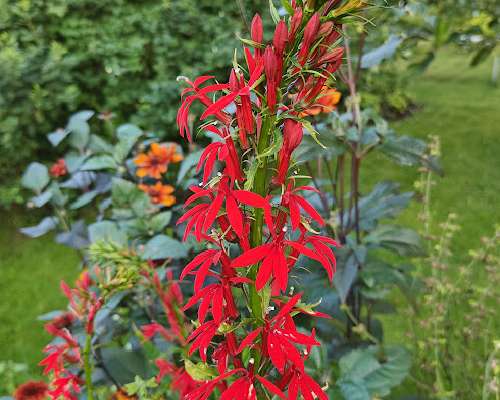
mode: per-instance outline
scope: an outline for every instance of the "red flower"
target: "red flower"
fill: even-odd
[[[193,82],[187,79],[184,80],[191,86],[183,90],[180,98],[183,98],[183,102],[177,113],[177,124],[179,128],[179,132],[182,137],[186,136],[190,143],[192,141],[188,118],[191,105],[196,99],[208,108],[213,102],[208,98],[207,94],[220,90],[224,90],[228,88],[228,84],[220,84],[208,85],[202,88],[200,86],[209,80],[215,78],[212,76],[200,76]],[[230,122],[230,118],[226,113],[219,111],[214,114],[217,119],[225,125]]]
[[[304,399],[312,399],[316,398],[320,400],[328,400],[328,397],[318,383],[313,379],[305,372],[294,368],[291,379],[288,386],[288,400],[298,400],[299,391]]]
[[[188,342],[192,342],[191,346],[189,350],[189,355],[192,355],[198,349],[200,357],[205,363],[207,360],[207,350],[213,338],[217,333],[220,324],[213,320],[207,321],[202,324],[194,331],[190,335],[187,340]]]
[[[155,335],[159,334],[167,341],[172,341],[173,337],[170,332],[161,325],[155,322],[153,322],[153,323],[141,326],[141,330],[146,340],[151,340]]]
[[[278,173],[275,179],[276,183],[280,184],[284,183],[287,174],[292,153],[298,146],[302,140],[303,134],[303,128],[301,122],[291,119],[286,119],[283,128],[283,144],[278,156]]]
[[[169,376],[171,379],[171,388],[179,393],[181,399],[185,399],[188,393],[189,393],[196,389],[200,384],[200,383],[196,381],[186,372],[184,368],[176,366],[166,361],[161,359],[157,359],[155,363],[159,370],[159,372],[156,378],[158,384],[165,376]]]
[[[318,190],[309,186],[302,186],[293,189],[292,183],[290,182],[282,198],[282,202],[283,206],[289,208],[291,223],[294,230],[298,228],[301,222],[300,211],[301,209],[322,227],[324,225],[324,221],[320,214],[318,213],[310,203],[301,196],[296,193],[303,190],[318,192]]]
[[[62,158],[57,160],[57,162],[53,164],[50,168],[50,174],[54,177],[60,177],[66,175],[68,172],[66,164],[64,159]]]
[[[193,273],[191,272],[197,268],[199,270],[195,273],[195,277],[194,290],[196,294],[203,285],[206,277],[208,276],[210,267],[216,265],[219,261],[223,253],[223,251],[219,249],[209,249],[197,255],[191,262],[186,265],[181,274],[180,279],[183,280],[187,275]]]
[[[61,397],[65,399],[72,400],[77,400],[78,398],[77,394],[81,392],[80,386],[84,383],[82,381],[78,376],[66,371],[64,373],[53,380],[51,384],[53,388],[49,393],[50,397],[55,400]]]
[[[300,64],[303,65],[306,63],[311,47],[312,43],[316,37],[316,35],[320,26],[320,18],[318,13],[315,13],[310,19],[306,25],[300,51],[298,57]]]
[[[18,387],[15,392],[13,396],[15,400],[42,400],[46,398],[48,394],[49,387],[45,382],[41,381],[28,381]]]
[[[257,328],[247,336],[238,349],[238,353],[255,342],[258,336],[262,335],[262,348],[269,356],[273,364],[282,375],[284,373],[285,365],[289,362],[302,372],[304,369],[304,362],[302,356],[296,348],[295,344],[309,346],[316,346],[320,345],[313,336],[308,336],[298,332],[289,314],[294,307],[301,298],[301,294],[297,294],[281,307],[277,315],[266,322],[264,327]]]

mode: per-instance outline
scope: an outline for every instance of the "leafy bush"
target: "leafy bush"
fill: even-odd
[[[112,113],[120,124],[124,121],[150,127],[161,137],[172,137],[179,92],[176,77],[180,75],[191,76],[208,72],[218,74],[225,69],[238,39],[244,28],[238,3],[218,0],[182,0],[176,1],[150,0],[141,2],[117,0],[103,2],[94,0],[51,1],[33,0],[18,2],[2,0],[0,6],[0,168],[2,181],[17,175],[13,171],[30,157],[47,155],[48,143],[41,137],[55,127],[62,126],[67,115],[79,109],[89,108]],[[251,13],[252,8],[263,6],[259,1],[248,1],[246,12]],[[212,44],[207,48],[207,37]]]

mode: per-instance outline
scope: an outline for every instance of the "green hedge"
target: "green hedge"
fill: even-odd
[[[245,29],[238,1],[212,0],[104,0],[0,0],[0,183],[16,176],[14,172],[33,157],[50,157],[48,143],[43,136],[56,126],[61,126],[73,110],[88,108],[113,112],[118,120],[126,120],[156,131],[161,136],[172,136],[175,131],[175,115],[179,102],[179,86],[176,80],[177,75],[196,76],[202,73],[213,72],[218,75],[232,55],[232,50],[236,45],[237,35]],[[251,20],[250,10],[265,9],[267,1],[242,1],[246,11],[246,18]]]

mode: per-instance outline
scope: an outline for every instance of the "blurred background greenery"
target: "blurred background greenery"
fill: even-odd
[[[241,35],[246,35],[246,23],[257,10],[266,15],[268,1],[177,0],[150,0],[139,2],[123,0],[98,1],[92,0],[0,0],[0,202],[2,206],[0,236],[0,359],[29,364],[29,374],[38,374],[37,362],[48,338],[36,318],[42,313],[65,306],[65,300],[58,289],[60,279],[71,280],[78,275],[78,257],[73,251],[54,243],[50,237],[34,240],[19,235],[18,227],[30,225],[33,218],[17,205],[24,198],[17,182],[22,170],[31,159],[53,160],[55,156],[44,135],[65,122],[72,111],[89,108],[112,114],[117,121],[131,121],[164,137],[176,136],[175,116],[179,101],[179,90],[176,78],[180,75],[191,77],[209,72],[222,77]],[[494,224],[500,222],[498,195],[500,191],[500,88],[493,82],[500,66],[498,51],[498,5],[496,1],[445,2],[420,2],[433,21],[425,19],[420,26],[408,18],[398,18],[398,33],[423,38],[399,49],[397,62],[377,65],[369,74],[361,91],[365,105],[375,107],[390,119],[397,131],[423,138],[436,134],[441,140],[444,175],[433,190],[433,212],[438,220],[444,220],[449,212],[456,213],[462,229],[453,245],[457,255],[456,265],[462,264],[466,249],[480,245],[480,237],[492,232]],[[372,160],[371,174],[362,185],[367,192],[373,182],[383,179],[394,179],[404,183],[404,189],[412,189],[417,172],[391,168],[384,160]],[[376,11],[382,18],[368,29],[368,39],[380,46],[393,34],[390,24],[396,20],[385,17],[385,7]],[[402,341],[405,326],[396,318],[387,320],[389,336]],[[408,225],[418,228],[417,206],[413,205],[402,217]]]

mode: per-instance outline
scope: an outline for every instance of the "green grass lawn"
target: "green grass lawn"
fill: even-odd
[[[3,212],[1,216],[2,223],[0,229],[0,361],[10,360],[20,363],[29,364],[31,373],[36,373],[40,370],[36,366],[43,355],[41,351],[50,338],[43,330],[43,322],[37,321],[38,316],[49,311],[66,307],[66,300],[59,290],[59,282],[63,279],[72,282],[78,273],[78,258],[75,252],[53,242],[51,237],[45,237],[37,239],[30,239],[17,232],[18,228],[27,224],[35,222],[33,218],[20,217],[19,213],[13,212],[9,213]]]
[[[442,142],[442,159],[445,175],[434,189],[434,203],[433,210],[437,219],[444,219],[449,212],[457,213],[463,229],[456,242],[456,249],[464,252],[468,249],[479,244],[479,237],[491,233],[494,223],[500,222],[500,208],[498,200],[500,189],[500,88],[492,87],[488,81],[491,61],[476,69],[470,69],[464,56],[446,50],[440,54],[437,60],[423,76],[415,79],[410,88],[422,108],[418,113],[403,121],[393,124],[397,131],[425,138],[430,134],[438,135]],[[57,288],[61,279],[72,281],[78,273],[78,260],[75,252],[53,243],[49,237],[33,240],[24,237],[17,232],[18,227],[23,225],[25,220],[14,213],[3,213],[0,235],[0,360],[12,360],[29,364],[34,372],[41,355],[41,350],[48,339],[36,317],[44,312],[63,307],[67,304]],[[411,190],[418,173],[410,168],[400,168],[381,158],[370,160],[369,176],[364,181],[363,191],[367,193],[372,183],[381,179],[391,179],[402,183],[404,189]],[[402,329],[396,321],[387,321],[390,328],[388,332],[389,341],[404,341]],[[417,206],[413,205],[402,217],[402,223],[416,227]]]

